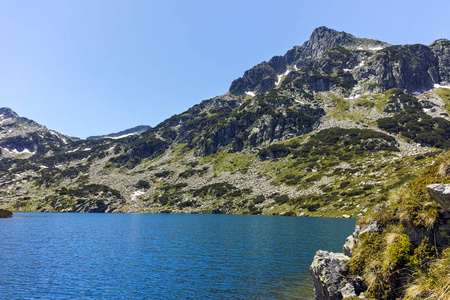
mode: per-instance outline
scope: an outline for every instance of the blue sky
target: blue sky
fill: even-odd
[[[179,0],[118,1],[114,0],[86,0],[0,1],[0,107],[10,107],[20,115],[31,119],[63,134],[84,138],[88,136],[115,132],[143,124],[154,126],[172,115],[180,113],[199,102],[227,92],[231,82],[253,66],[276,55],[282,55],[294,46],[303,44],[316,27],[325,26],[361,37],[377,39],[394,44],[420,43],[428,45],[438,38],[450,38],[448,20],[450,1],[360,1],[331,1],[317,0],[313,1]]]

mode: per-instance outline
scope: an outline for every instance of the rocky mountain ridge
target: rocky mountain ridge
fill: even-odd
[[[15,210],[30,211],[136,212],[233,213],[327,216],[362,216],[371,211],[391,187],[402,184],[443,149],[448,149],[450,90],[445,88],[449,54],[446,40],[440,40],[429,46],[393,46],[378,41],[358,38],[322,27],[314,31],[309,41],[289,51],[282,57],[276,57],[244,73],[243,79],[233,82],[230,92],[204,101],[140,134],[116,139],[82,140],[45,147],[27,159],[6,158],[0,161],[2,206]],[[434,69],[421,58],[433,60]]]
[[[1,152],[0,159],[13,157],[20,158],[26,158],[36,153],[40,154],[45,152],[52,147],[59,147],[67,144],[73,141],[73,139],[69,137],[48,129],[46,127],[26,118],[20,117],[12,110],[9,108],[0,108],[0,146]]]
[[[105,138],[123,138],[130,135],[138,135],[151,128],[151,126],[145,125],[140,125],[116,133],[106,134],[108,135],[90,136],[85,139],[88,140],[95,140]]]
[[[409,93],[431,90],[435,84],[449,85],[448,68],[449,64],[448,55],[450,41],[443,39],[436,41],[429,46],[419,45],[390,45],[381,41],[357,38],[350,34],[329,29],[325,27],[318,27],[312,34],[309,40],[301,46],[297,46],[290,50],[283,56],[275,56],[267,62],[263,62],[244,73],[243,77],[235,80],[230,87],[230,93],[237,95],[253,95],[267,92],[280,84],[282,78],[292,71],[303,72],[310,76],[324,74],[343,73],[349,85],[345,92],[354,95],[385,92],[391,88],[396,88]],[[313,90],[317,92],[332,90],[337,85],[329,79],[319,75],[319,78],[313,78]]]

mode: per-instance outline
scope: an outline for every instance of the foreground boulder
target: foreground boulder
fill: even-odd
[[[437,202],[447,211],[450,211],[450,184],[432,184],[427,186],[427,189],[430,194],[435,200]]]
[[[359,296],[362,292],[364,290],[362,278],[349,279],[346,275],[344,269],[345,265],[350,259],[349,257],[341,253],[336,253],[319,250],[316,254],[310,268],[313,279],[315,292],[315,299],[320,300],[339,300],[346,297]]]
[[[13,213],[10,211],[4,209],[0,209],[0,218],[11,218],[13,217]]]

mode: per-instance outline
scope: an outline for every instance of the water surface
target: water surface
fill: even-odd
[[[13,219],[0,219],[0,287],[3,298],[11,299],[196,299],[313,299],[312,280],[308,270],[317,249],[341,252],[345,238],[354,230],[355,220],[349,219],[280,217],[276,216],[136,214],[91,214],[15,213]]]

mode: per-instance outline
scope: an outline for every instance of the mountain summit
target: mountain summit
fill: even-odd
[[[0,109],[0,158],[19,157],[28,157],[33,154],[38,153],[43,153],[52,147],[65,145],[72,141],[73,139],[48,129],[46,127],[26,118],[19,117],[19,115],[9,108],[4,107]]]
[[[430,46],[418,45],[393,46],[383,42],[375,40],[355,37],[350,34],[329,29],[325,27],[320,27],[314,30],[309,40],[301,46],[297,46],[290,50],[283,56],[275,56],[267,62],[263,62],[244,73],[243,77],[234,80],[230,87],[230,93],[236,95],[252,95],[264,93],[279,85],[284,77],[293,71],[303,73],[307,76],[314,76],[318,74],[330,75],[337,74],[351,84],[345,92],[354,95],[384,92],[391,88],[398,88],[408,93],[419,92],[432,89],[435,84],[448,85],[448,69],[450,65],[448,59],[449,44],[447,40],[437,41]],[[313,90],[320,91],[333,89],[333,85],[328,82],[324,84],[318,82]]]

